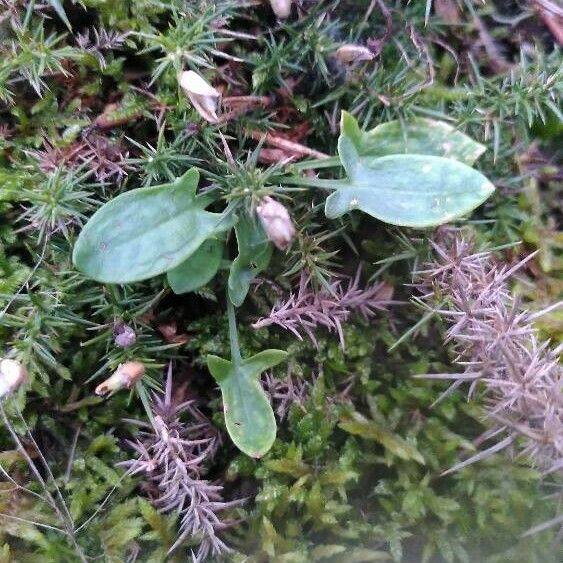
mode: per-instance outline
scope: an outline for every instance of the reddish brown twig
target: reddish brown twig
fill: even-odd
[[[314,158],[322,159],[329,158],[329,155],[313,149],[299,143],[292,142],[273,134],[254,130],[245,130],[245,133],[253,139],[259,141],[264,140],[264,143],[288,152],[292,155],[301,157],[306,156],[310,156]]]
[[[534,0],[535,7],[540,16],[555,38],[559,45],[563,46],[563,8],[549,0]]]

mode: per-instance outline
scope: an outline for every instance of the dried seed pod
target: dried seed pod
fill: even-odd
[[[219,119],[216,113],[221,95],[219,91],[212,87],[208,82],[195,72],[190,70],[182,72],[179,78],[179,83],[197,112],[207,121],[211,123],[217,123]]]
[[[279,250],[286,250],[295,236],[295,229],[289,213],[285,206],[270,197],[265,197],[256,209],[257,214],[261,222],[268,237]]]
[[[276,16],[280,19],[284,19],[290,16],[291,8],[292,0],[270,0],[270,4],[272,9]]]
[[[0,359],[0,398],[3,398],[9,395],[19,388],[27,379],[27,372],[24,366],[16,360],[10,359]]]
[[[130,388],[145,375],[145,368],[143,364],[139,362],[127,362],[123,364],[120,364],[115,372],[105,381],[96,387],[95,392],[98,395],[103,396],[111,392],[114,392],[123,388]]]
[[[335,55],[340,62],[347,63],[354,63],[372,60],[375,56],[370,49],[364,46],[353,44],[345,44],[337,49]]]

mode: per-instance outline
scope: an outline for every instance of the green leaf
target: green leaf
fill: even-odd
[[[345,559],[346,563],[366,563],[376,561],[391,561],[391,556],[387,552],[365,548],[355,548],[347,551]]]
[[[295,460],[285,458],[287,459],[275,459],[264,462],[265,467],[274,472],[289,475],[297,479],[309,474],[312,472],[311,468],[301,460]]]
[[[61,1],[59,0],[48,0],[48,2],[51,6],[56,12],[59,17],[70,31],[72,31],[72,28],[65,11]]]
[[[81,232],[74,249],[73,260],[76,267],[86,275],[100,282],[109,283],[125,283],[143,280],[170,270],[182,263],[198,249],[206,239],[233,226],[233,218],[229,215],[208,212],[203,208],[210,203],[208,197],[195,195],[200,173],[192,169],[172,183],[158,186],[133,190],[120,195],[107,203],[94,214]]]
[[[312,561],[320,561],[328,559],[347,551],[347,546],[326,544],[318,545],[312,549],[310,554]]]
[[[273,247],[269,242],[261,224],[254,218],[245,215],[240,218],[235,227],[239,253],[231,266],[228,282],[228,294],[231,301],[237,307],[243,303],[249,290],[251,281],[268,266],[273,252]]]
[[[262,456],[271,448],[276,436],[276,423],[273,411],[268,398],[261,385],[259,379],[262,372],[278,364],[286,358],[287,352],[280,350],[269,349],[261,352],[247,359],[235,359],[231,361],[212,355],[207,355],[207,363],[209,370],[221,388],[223,398],[224,412],[227,430],[235,445],[243,452],[252,457],[258,458]]]
[[[224,247],[224,240],[212,238],[205,241],[189,258],[173,269],[167,272],[168,281],[174,293],[179,294],[195,291],[209,282],[216,274],[220,266]]]
[[[424,459],[418,450],[413,446],[378,422],[367,419],[358,413],[354,413],[350,416],[343,417],[339,425],[343,430],[351,434],[360,436],[365,439],[378,442],[386,449],[398,457],[405,460],[414,460],[424,465]]]
[[[485,146],[477,142],[447,123],[423,118],[416,118],[405,122],[399,121],[391,121],[377,126],[369,131],[362,131],[354,117],[347,112],[343,111],[341,121],[341,134],[353,142],[360,156],[373,157],[379,157],[400,154],[421,154],[454,159],[471,166],[482,153],[486,150]]]
[[[144,498],[138,497],[139,507],[140,513],[144,519],[149,525],[152,531],[144,534],[142,539],[158,540],[160,544],[161,557],[154,561],[163,561],[169,549],[174,543],[174,532],[176,515],[172,514],[165,516],[157,510]]]
[[[0,193],[0,202],[13,200],[16,201],[22,196],[22,188],[28,184],[30,176],[24,173],[10,169],[0,168],[0,184],[1,188]]]
[[[486,200],[494,192],[494,187],[481,173],[458,161],[441,157],[426,155],[393,155],[376,158],[360,156],[352,139],[342,134],[338,144],[340,157],[348,175],[348,180],[334,181],[333,186],[337,191],[328,197],[325,204],[325,215],[330,218],[335,218],[357,208],[382,221],[396,225],[412,227],[429,227],[445,223],[468,213]]]
[[[95,521],[99,531],[99,536],[106,561],[123,561],[125,558],[125,551],[130,542],[140,536],[142,532],[144,524],[143,520],[139,515],[137,499],[135,497],[116,505],[105,518]]]

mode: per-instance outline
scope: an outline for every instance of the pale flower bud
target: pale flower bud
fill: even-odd
[[[0,398],[3,398],[18,389],[27,379],[27,371],[21,363],[15,360],[9,359],[0,359]]]
[[[268,237],[279,250],[285,250],[289,246],[295,235],[295,229],[288,211],[285,206],[270,197],[265,197],[256,209],[257,214],[261,222]]]
[[[129,389],[138,381],[142,378],[145,373],[145,368],[143,364],[139,362],[127,362],[123,364],[120,364],[115,372],[107,379],[95,388],[95,394],[102,396],[115,391],[125,388]]]
[[[335,55],[338,60],[344,63],[356,63],[358,62],[372,60],[375,55],[367,47],[354,44],[345,44],[337,49]]]
[[[114,331],[114,341],[117,346],[124,348],[132,346],[136,341],[136,334],[133,328],[120,322],[115,324]]]
[[[219,119],[216,113],[221,95],[220,92],[213,87],[197,73],[191,70],[182,72],[179,78],[180,85],[188,97],[190,101],[199,114],[207,121],[211,123],[217,123]]]
[[[276,16],[280,19],[284,19],[290,16],[291,8],[292,0],[270,0],[270,4],[272,9]]]

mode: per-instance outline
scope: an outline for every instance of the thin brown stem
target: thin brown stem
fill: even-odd
[[[264,140],[265,144],[280,148],[294,154],[301,156],[310,156],[314,158],[323,159],[330,158],[330,156],[326,154],[303,145],[283,138],[270,133],[246,129],[245,133],[253,139],[259,141]]]

